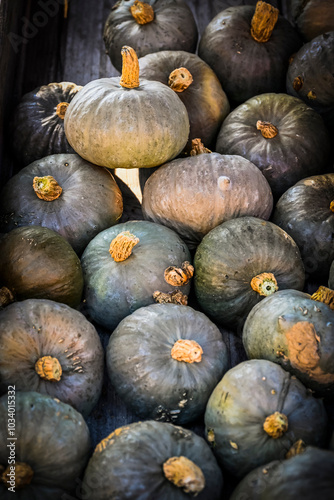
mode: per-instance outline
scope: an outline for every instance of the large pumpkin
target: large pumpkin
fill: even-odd
[[[176,94],[167,86],[159,82],[146,80],[139,81],[139,68],[137,56],[133,49],[125,46],[122,50],[123,62],[122,77],[103,78],[89,82],[71,102],[65,116],[65,131],[68,141],[76,152],[85,159],[95,164],[111,168],[155,167],[177,156],[186,145],[189,133],[189,120],[186,108]]]
[[[289,0],[286,4],[286,14],[288,18],[302,36],[305,41],[309,41],[318,36],[334,29],[334,5],[332,0]]]

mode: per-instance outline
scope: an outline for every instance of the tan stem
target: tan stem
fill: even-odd
[[[183,456],[172,457],[163,463],[163,470],[165,477],[175,485],[186,493],[190,493],[195,496],[203,490],[205,486],[205,478],[201,469],[191,460]]]
[[[174,266],[170,266],[165,270],[164,274],[164,278],[167,283],[173,286],[182,286],[187,284],[192,277],[194,273],[194,268],[188,261],[182,262],[181,268]]]
[[[15,299],[13,294],[9,288],[8,290],[8,288],[4,286],[0,288],[0,308],[6,307],[8,305],[13,302],[14,302]]]
[[[271,5],[267,3],[262,1],[258,1],[256,5],[255,12],[252,19],[251,24],[251,34],[254,40],[261,43],[267,42],[270,38],[277,21],[278,20],[279,10]]]
[[[283,414],[277,411],[276,412],[268,416],[265,420],[263,427],[264,430],[268,435],[274,439],[278,439],[287,431],[288,427],[288,418]]]
[[[334,309],[334,290],[324,286],[320,286],[317,290],[317,291],[312,294],[311,299],[327,304],[333,311]]]
[[[35,366],[35,370],[38,375],[43,379],[52,382],[56,382],[60,381],[62,374],[62,368],[57,358],[49,356],[43,356],[36,361]]]
[[[59,102],[56,108],[56,112],[57,116],[63,120],[64,120],[67,109],[69,105],[69,103],[65,102]]]
[[[252,278],[250,284],[253,290],[260,294],[262,296],[266,296],[270,295],[278,290],[277,282],[275,276],[271,273],[262,273]]]
[[[333,213],[334,211],[334,199],[333,201],[331,201],[330,205],[330,209]]]
[[[201,154],[207,153],[211,153],[211,150],[210,150],[204,146],[200,138],[196,138],[191,141],[191,147],[190,156],[195,156]]]
[[[273,138],[278,134],[278,130],[276,126],[269,122],[265,121],[258,120],[256,124],[256,128],[261,131],[261,133],[264,138],[269,139]]]
[[[123,231],[116,236],[112,241],[110,245],[109,250],[111,257],[117,262],[121,262],[129,258],[132,252],[133,247],[139,242],[139,238],[134,235],[128,231]]]
[[[188,297],[180,291],[179,290],[175,290],[175,291],[164,293],[165,292],[155,291],[153,294],[153,299],[158,303],[170,303],[182,305],[187,305],[188,301]]]
[[[136,21],[137,23],[142,25],[150,22],[154,20],[154,11],[151,5],[147,3],[136,0],[132,6],[130,7],[130,11],[133,17]]]
[[[293,89],[297,92],[302,88],[303,84],[303,78],[301,76],[297,76],[293,81]]]
[[[202,347],[194,340],[183,339],[179,339],[174,345],[171,350],[171,357],[176,360],[185,362],[190,364],[195,362],[197,363],[201,362],[203,351]]]
[[[14,481],[15,485],[15,490],[20,489],[30,484],[32,480],[34,473],[33,469],[27,463],[19,462],[15,462],[15,465],[9,465],[4,471],[1,476],[1,479],[7,488],[10,488],[12,486],[11,481]],[[15,467],[15,471],[10,467]]]
[[[169,76],[168,85],[173,91],[178,92],[182,92],[188,88],[191,84],[193,82],[193,78],[191,74],[188,69],[184,67],[180,67],[172,71]]]
[[[54,178],[53,176],[50,175],[42,177],[34,177],[33,182],[33,188],[37,196],[41,199],[45,201],[53,201],[58,198],[59,198],[62,193],[62,188]]]
[[[139,86],[139,64],[137,55],[134,49],[128,46],[123,46],[121,51],[122,59],[122,72],[120,82],[120,86],[127,88],[135,88]]]
[[[288,451],[285,456],[285,459],[288,459],[300,454],[304,452],[306,448],[306,445],[302,439],[299,439],[292,445]]]

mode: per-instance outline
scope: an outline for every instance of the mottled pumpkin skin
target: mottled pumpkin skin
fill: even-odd
[[[232,111],[222,124],[217,140],[216,151],[222,154],[234,154],[243,156],[258,166],[268,181],[276,199],[280,196],[290,187],[300,180],[309,176],[325,173],[329,166],[331,148],[329,134],[321,116],[315,111],[298,98],[284,94],[266,93],[252,98],[242,104]],[[274,137],[266,139],[256,125],[258,120],[272,123],[278,130],[278,134]]]
[[[15,395],[15,430],[16,444],[15,448],[16,460],[27,464],[33,469],[34,473],[31,484],[16,490],[14,495],[0,480],[0,495],[2,500],[9,500],[14,497],[20,500],[60,500],[76,490],[77,482],[88,461],[91,444],[89,430],[85,421],[81,414],[69,405],[51,397],[34,392],[21,392],[17,391]],[[9,450],[7,446],[11,441],[11,437],[8,433],[8,395],[4,394],[0,399],[0,465],[6,468],[8,464]]]
[[[120,500],[185,500],[191,498],[190,494],[172,484],[164,475],[162,465],[168,458],[183,456],[194,462],[203,472],[205,479],[205,487],[195,498],[199,500],[219,500],[222,492],[223,480],[222,473],[210,448],[203,438],[191,431],[169,423],[149,421],[137,422],[119,428],[97,446],[86,468],[83,481],[82,490],[87,500],[103,500],[109,498],[116,498]]]
[[[283,229],[292,237],[299,247],[307,276],[326,283],[329,272],[330,266],[334,258],[334,211],[330,207],[334,199],[334,173],[330,173],[306,178],[301,180],[285,192],[278,201],[272,215],[272,221]]]
[[[293,377],[278,365],[269,361],[256,359],[242,362],[229,370],[224,376],[212,393],[208,402],[205,414],[205,430],[207,438],[213,446],[213,450],[221,466],[234,476],[241,478],[256,467],[277,459],[284,459],[286,454],[295,442],[302,439],[306,445],[325,447],[328,443],[328,419],[323,401],[312,396],[299,380]],[[285,415],[288,419],[288,429],[279,437],[273,438],[264,430],[263,426],[265,419],[277,411]]]
[[[7,306],[4,310],[0,311],[0,389],[3,394],[7,389],[8,385],[12,384],[20,391],[35,391],[55,397],[72,406],[86,417],[97,403],[101,393],[104,368],[104,353],[100,339],[94,326],[87,320],[83,314],[64,304],[42,299],[28,299]],[[62,368],[61,378],[58,382],[42,379],[35,370],[35,363],[44,356],[50,356],[57,358]]]
[[[154,14],[154,20],[145,24],[138,24],[132,15],[130,9],[136,0],[120,0],[113,6],[105,24],[103,36],[107,52],[114,67],[121,72],[122,66],[121,50],[124,44],[133,47],[139,58],[147,54],[167,50],[180,50],[190,52],[195,52],[198,38],[198,32],[197,25],[191,10],[185,1],[181,0],[144,0],[153,8]]]
[[[281,290],[266,298],[254,307],[247,317],[243,330],[242,339],[248,358],[266,359],[279,364],[286,370],[298,377],[304,385],[322,396],[330,396],[334,394],[334,312],[327,304],[311,299],[311,295],[295,290]]]
[[[70,82],[55,82],[38,87],[32,91],[25,94],[21,99],[15,110],[11,124],[11,140],[13,153],[20,165],[25,166],[36,160],[52,154],[67,153],[74,153],[73,149],[68,142],[64,130],[64,119],[59,116],[56,112],[58,104],[65,102],[69,103],[82,87]]]
[[[298,498],[302,498],[306,500],[313,500],[316,498],[323,500],[332,500],[333,496],[334,486],[333,469],[334,471],[334,453],[330,451],[310,446],[302,453],[287,460],[276,460],[265,465],[257,468],[249,473],[238,485],[231,495],[230,500],[279,500],[283,498],[287,500],[294,500]]]
[[[60,234],[67,240],[78,254],[82,252],[92,238],[100,231],[116,224],[122,215],[123,209],[122,193],[110,171],[92,164],[84,160],[78,154],[60,154],[49,156],[34,162],[21,170],[6,183],[0,195],[0,229],[5,232],[21,226],[36,225],[47,227]],[[34,176],[42,177],[50,175],[55,179],[62,189],[60,197],[52,201],[46,201],[39,198],[32,187]]]
[[[292,289],[303,290],[305,275],[303,265],[297,245],[289,235],[273,223],[252,217],[243,217],[227,221],[213,229],[205,236],[197,248],[194,259],[195,274],[194,281],[194,289],[199,304],[204,312],[216,322],[233,328],[241,335],[240,329],[252,307],[264,298],[250,286],[252,278],[262,273],[273,273],[277,282],[278,289]]]
[[[269,219],[273,205],[273,196],[268,182],[256,166],[241,156],[235,155],[222,155],[218,153],[210,153],[176,159],[162,166],[150,176],[145,185],[143,194],[142,209],[145,219],[165,225],[176,231],[187,244],[189,248],[196,248],[204,236],[216,226],[228,220],[243,216],[250,215],[264,219]]]
[[[108,375],[117,393],[131,410],[140,418],[168,421],[180,425],[193,421],[204,413],[206,404],[212,391],[228,368],[228,358],[227,349],[218,327],[203,314],[188,306],[173,304],[154,304],[141,308],[125,318],[114,331],[109,340],[106,355]],[[170,354],[175,343],[180,340],[194,340],[204,350],[200,361],[191,363],[174,359]]]
[[[287,16],[305,41],[309,41],[321,34],[334,30],[334,5],[332,0],[290,0],[286,3],[287,7]]]

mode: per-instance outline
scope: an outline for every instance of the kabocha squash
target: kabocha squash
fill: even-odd
[[[82,415],[71,406],[49,396],[33,392],[18,392],[9,385],[8,392],[0,398],[0,496],[2,500],[9,500],[14,497],[23,500],[59,500],[66,497],[73,492],[89,458],[91,443],[89,430]],[[13,418],[15,422],[14,428],[8,425],[9,418]],[[14,475],[11,467],[15,467]],[[14,461],[9,464],[9,458]]]
[[[334,30],[334,5],[332,0],[289,0],[286,4],[288,18],[300,34],[305,41],[309,41],[321,34]]]
[[[0,305],[4,306],[8,301],[29,299],[27,298],[47,299],[67,304],[72,307],[77,307],[80,303],[83,290],[83,274],[79,258],[71,246],[62,236],[50,229],[40,226],[21,226],[3,235],[0,240]]]
[[[204,314],[184,305],[160,303],[142,307],[121,321],[110,337],[106,353],[108,375],[115,390],[128,407],[140,418],[167,421],[181,425],[193,421],[204,413],[206,404],[212,391],[228,368],[228,353],[220,331]]]
[[[332,500],[333,496],[334,486],[333,469],[334,471],[334,453],[330,451],[309,446],[303,452],[292,457],[286,460],[276,460],[265,465],[257,468],[249,473],[238,485],[231,495],[230,500],[279,500],[294,500],[303,498],[305,500],[314,500],[318,498],[322,500]]]
[[[258,166],[268,181],[276,199],[280,196],[290,187],[300,180],[309,176],[325,173],[329,167],[331,146],[328,131],[321,116],[314,110],[298,98],[284,94],[266,93],[249,99],[232,111],[224,121],[217,138],[216,151],[222,154],[242,155]]]
[[[301,439],[305,445],[324,447],[328,445],[328,417],[322,400],[312,396],[299,380],[292,376],[278,365],[266,360],[250,360],[242,362],[228,370],[211,395],[206,408],[205,417],[205,434],[221,466],[232,475],[241,478],[256,467],[277,459],[284,459],[291,448]]]
[[[266,359],[279,364],[286,370],[298,377],[304,385],[314,391],[317,395],[328,396],[334,395],[334,293],[321,286],[318,293],[311,295],[295,290],[282,290],[264,299],[259,304],[255,305],[248,315],[243,328],[242,340],[248,358]],[[326,304],[326,296],[330,305]]]
[[[13,153],[20,166],[25,166],[36,160],[52,154],[67,153],[74,153],[73,148],[69,144],[66,137],[64,129],[64,119],[69,103],[82,87],[70,82],[54,82],[39,87],[23,96],[15,109],[11,125],[10,135]]]
[[[191,257],[189,250],[186,245],[174,231],[162,225],[147,221],[129,221],[109,228],[101,232],[88,244],[81,258],[81,263],[85,282],[84,297],[85,311],[92,319],[109,330],[113,330],[121,320],[139,308],[153,303],[158,300],[174,300],[187,303],[193,269],[190,263]]]
[[[67,305],[44,299],[28,299],[8,305],[0,314],[0,390],[3,394],[10,384],[15,385],[17,391],[35,391],[55,397],[72,406],[86,417],[96,404],[101,394],[104,368],[104,354],[100,339],[95,328],[85,317],[82,313],[71,308]]]
[[[137,422],[118,428],[97,445],[85,471],[83,480],[82,491],[86,500],[102,500],[115,497],[119,500],[177,500],[193,498],[200,500],[220,500],[223,484],[223,478],[222,473],[212,452],[204,439],[193,432],[172,424],[149,420],[144,422]]]
[[[19,226],[38,225],[51,229],[63,236],[78,254],[82,252],[91,239],[100,231],[116,224],[122,215],[123,209],[122,194],[110,170],[96,166],[82,159],[78,154],[59,154],[49,156],[34,162],[21,170],[7,182],[0,194],[0,229],[7,232]]]
[[[189,120],[186,108],[176,94],[167,86],[159,82],[139,79],[139,67],[136,52],[130,47],[124,46],[122,50],[123,66],[121,77],[103,78],[89,82],[71,102],[65,116],[65,132],[69,142],[77,153],[85,159],[97,165],[113,168],[144,168],[157,166],[177,156],[184,148],[187,142],[189,133]]]
[[[334,173],[308,177],[301,180],[287,190],[279,199],[272,215],[272,221],[286,231],[294,240],[299,248],[307,276],[326,284],[331,264],[334,258]]]
[[[235,155],[223,155],[206,150],[198,140],[194,140],[191,156],[172,160],[162,166],[148,178],[144,188],[142,206],[144,218],[167,226],[176,231],[187,244],[190,249],[196,248],[205,234],[218,225],[228,220],[242,216],[250,215],[264,219],[269,219],[273,206],[273,197],[268,182],[256,166],[243,157]]]
[[[187,3],[182,0],[148,0],[144,1],[134,0],[119,0],[112,8],[105,24],[103,34],[106,50],[114,67],[120,72],[122,67],[121,52],[123,45],[129,45],[134,48],[139,58],[147,54],[167,50],[181,50],[195,53],[198,39],[198,32],[197,25],[191,10]]]
[[[239,5],[227,8],[216,15],[206,27],[199,42],[198,55],[211,66],[218,77],[232,105],[239,104],[256,95],[269,92],[281,92],[285,90],[285,79],[290,55],[298,50],[301,45],[301,41],[297,33],[292,26],[283,16],[279,15],[279,10],[266,2],[258,1],[256,7],[249,5]]]
[[[279,290],[293,288],[299,290],[303,290],[305,275],[303,265],[297,245],[287,233],[273,223],[256,218],[247,216],[227,221],[213,229],[204,237],[198,246],[194,258],[194,288],[197,300],[203,311],[216,322],[229,326],[241,335],[241,328],[252,307],[264,298]]]

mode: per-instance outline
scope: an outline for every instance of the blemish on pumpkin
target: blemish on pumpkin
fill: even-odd
[[[277,394],[276,393],[276,392],[273,388],[271,391],[272,396],[273,395]]]
[[[310,90],[307,95],[307,98],[310,100],[315,100],[316,98],[316,93],[312,90]]]
[[[232,441],[229,441],[230,446],[234,449],[237,450],[239,449],[238,445],[236,445],[238,444]]]
[[[201,347],[196,341],[187,339],[180,339],[176,341],[171,350],[171,357],[177,361],[182,361],[190,364],[196,362],[196,363],[201,362],[203,351]]]
[[[143,2],[139,0],[136,0],[133,4],[129,9],[133,17],[137,23],[143,25],[148,23],[154,20],[154,11],[151,5],[147,3]]]
[[[270,295],[278,290],[277,282],[274,274],[270,273],[262,273],[252,278],[251,283],[250,281],[251,288],[262,296],[266,296]]]
[[[207,432],[207,440],[211,446],[215,446],[215,434],[213,429],[211,428],[209,428]]]
[[[170,73],[168,81],[168,85],[173,91],[178,92],[182,92],[190,86],[193,81],[192,75],[188,69],[184,67],[180,67],[175,69]]]
[[[194,497],[203,490],[205,486],[205,478],[201,469],[192,461],[186,457],[182,456],[172,457],[163,463],[163,471],[166,478],[176,486],[181,489],[186,493],[191,493]]]
[[[169,266],[164,272],[164,278],[167,283],[173,286],[182,286],[187,284],[192,277],[194,273],[194,267],[187,261],[182,263],[181,267],[173,266]]]
[[[269,40],[271,36],[277,21],[278,20],[279,10],[271,5],[263,1],[257,1],[255,11],[251,21],[251,34],[254,40],[260,43],[264,43]]]
[[[179,401],[178,406],[182,408],[184,408],[186,405],[188,401],[187,399],[182,399],[184,400]]]
[[[18,490],[30,484],[34,475],[34,471],[29,464],[22,462],[15,462],[15,469],[14,480],[15,484],[14,488]],[[11,468],[12,466],[8,465],[7,467],[1,475],[0,479],[5,485],[8,489],[13,486],[9,480],[9,475],[13,475]]]
[[[264,469],[266,468],[262,469],[262,473],[265,474],[269,473],[268,472],[268,469]]]
[[[303,80],[301,76],[297,76],[293,81],[293,89],[297,92],[302,88],[303,84]]]
[[[110,243],[109,252],[111,256],[115,262],[121,262],[129,258],[132,253],[132,250],[135,245],[139,243],[139,239],[134,235],[128,231],[123,231],[116,236]]]
[[[330,308],[334,310],[334,291],[329,288],[324,286],[320,286],[317,290],[318,291],[314,292],[311,296],[311,299],[327,304]]]
[[[117,437],[128,430],[130,426],[122,426],[116,429],[99,443],[97,445],[95,448],[93,453],[100,452],[102,452],[107,446],[112,444]]]
[[[60,381],[62,374],[62,368],[57,358],[50,356],[43,356],[36,361],[35,366],[35,370],[38,375],[44,380],[52,382],[56,382]]]
[[[230,178],[226,176],[220,176],[217,180],[217,185],[219,190],[220,190],[222,194],[223,196],[225,192],[230,190],[232,186]]]
[[[268,435],[274,439],[280,438],[288,429],[288,420],[287,416],[277,411],[269,416],[268,415],[263,424],[263,429]]]
[[[187,305],[188,301],[188,297],[179,290],[175,290],[175,291],[164,293],[165,292],[155,291],[153,294],[153,299],[158,303],[170,303],[182,305]]]
[[[62,188],[54,178],[53,176],[50,175],[42,177],[35,176],[33,180],[33,188],[37,197],[45,201],[53,201],[60,197],[62,193]]]
[[[306,444],[305,443],[301,438],[294,443],[288,451],[285,456],[285,459],[288,459],[300,454],[304,452],[306,448]]]

